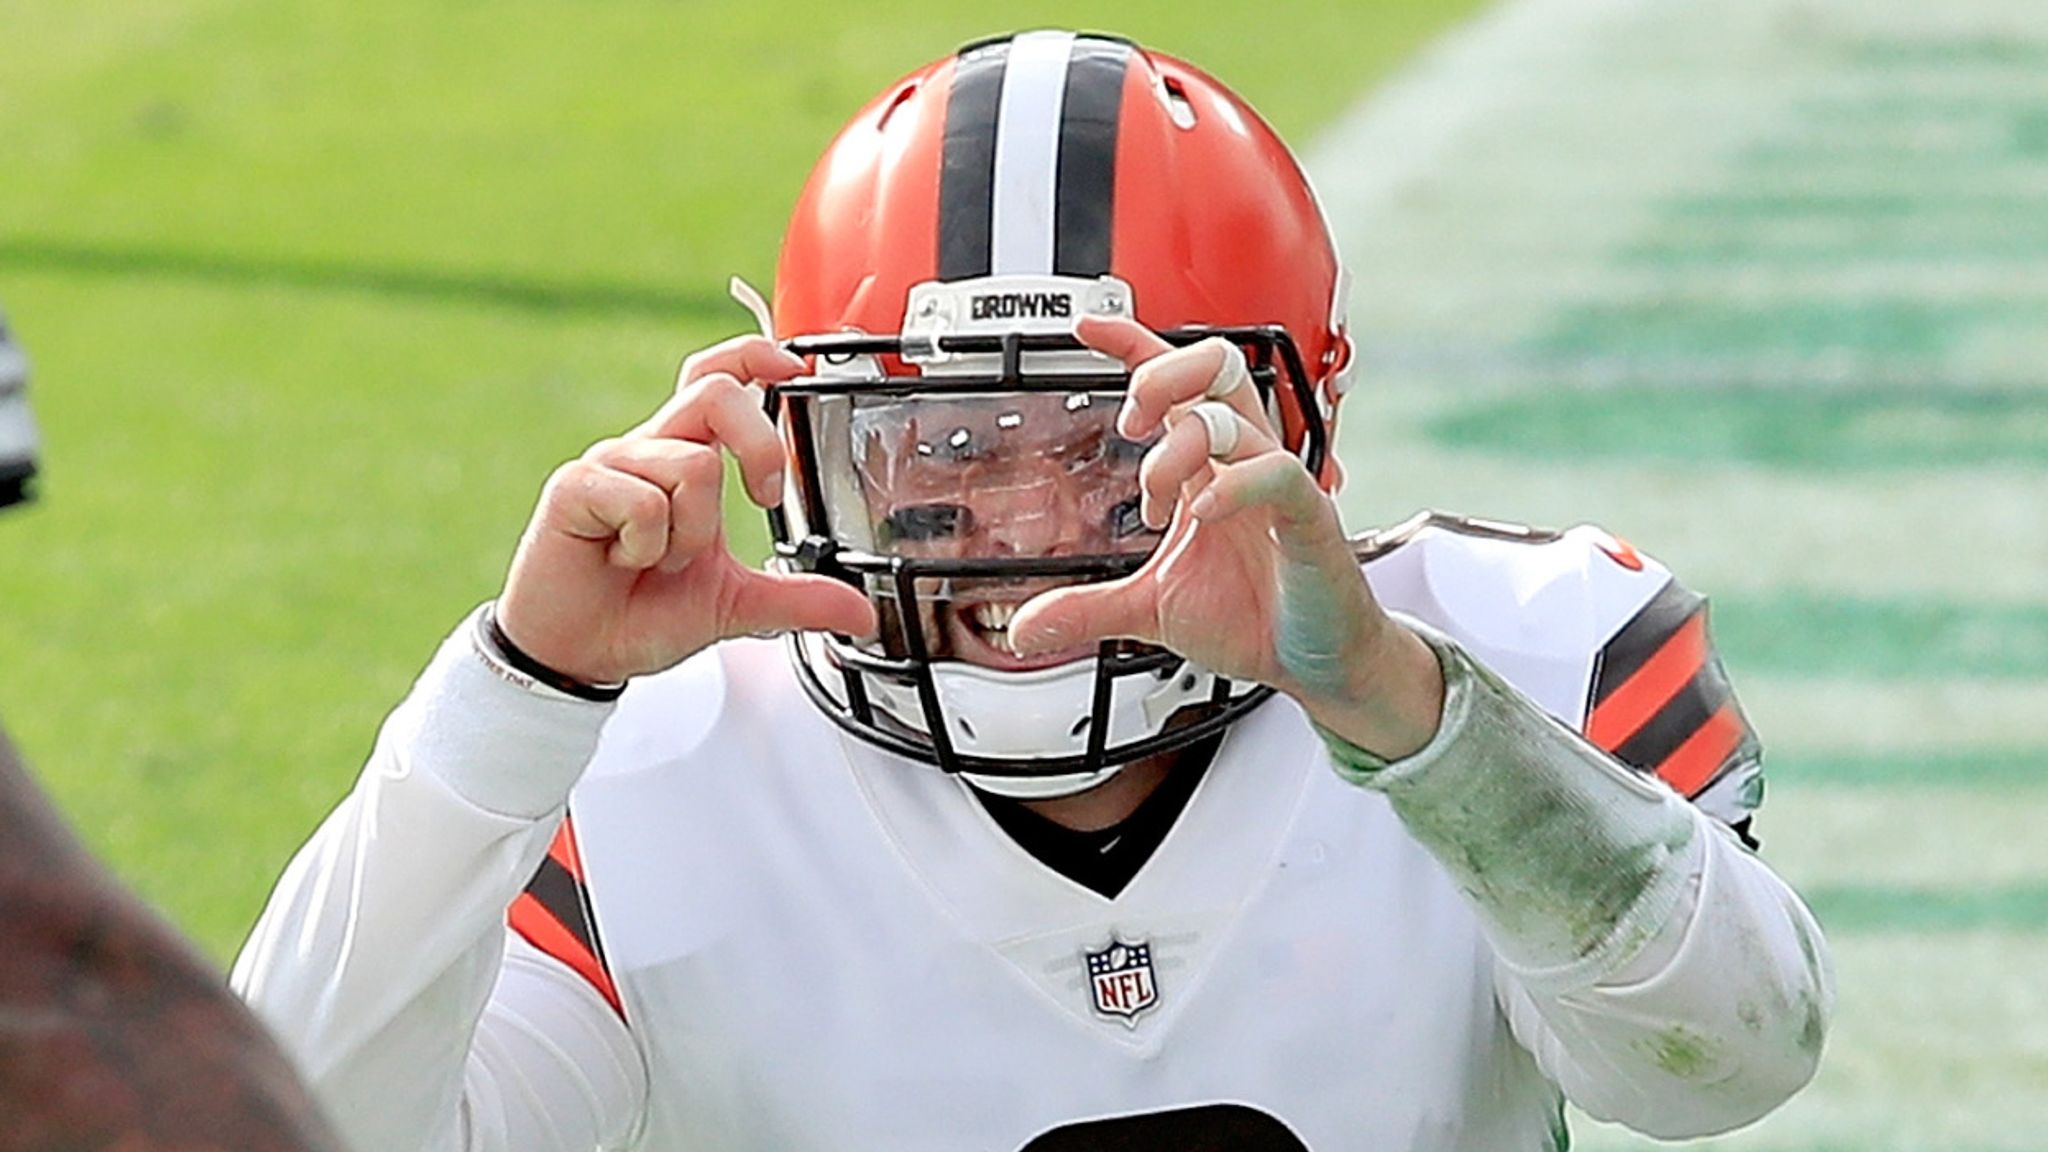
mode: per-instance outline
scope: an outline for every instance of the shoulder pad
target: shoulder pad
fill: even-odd
[[[1705,600],[1675,580],[1666,568],[1597,526],[1581,525],[1559,533],[1432,513],[1358,542],[1369,582],[1386,607],[1440,629],[1562,722],[1640,773],[1653,774],[1731,824],[1755,808],[1758,798],[1758,741],[1731,687],[1709,635]]]
[[[1667,569],[1602,529],[1584,524],[1562,532],[1430,512],[1387,531],[1357,540],[1370,584],[1385,607],[1443,631],[1559,719],[1577,729],[1584,717],[1592,674],[1602,648],[1671,579]]]
[[[1510,522],[1463,516],[1438,510],[1425,510],[1396,525],[1363,533],[1350,539],[1353,549],[1361,563],[1368,563],[1414,541],[1426,532],[1446,532],[1469,537],[1538,544],[1553,542],[1564,535],[1556,530]]]

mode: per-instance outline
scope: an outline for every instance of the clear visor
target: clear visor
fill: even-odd
[[[884,615],[879,647],[890,654],[964,659],[1000,669],[1024,666],[1007,649],[1007,621],[1019,603],[1051,587],[1111,577],[1132,568],[1154,549],[1161,534],[1145,527],[1139,512],[1139,465],[1154,440],[1130,442],[1114,430],[1123,392],[1087,389],[823,396],[796,409],[808,418],[831,537],[851,552],[912,563],[901,570],[863,569],[862,583]]]
[[[1159,535],[1145,527],[1139,515],[1138,467],[1151,441],[1130,442],[1114,430],[1122,395],[1106,392],[983,393],[964,397],[862,397],[852,400],[846,427],[851,468],[858,482],[859,507],[873,550],[882,555],[941,560],[990,560],[1144,554],[1156,544]]]

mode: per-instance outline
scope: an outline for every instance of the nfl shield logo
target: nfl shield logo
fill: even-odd
[[[1158,1003],[1158,992],[1148,943],[1126,943],[1112,938],[1111,944],[1101,950],[1083,952],[1089,976],[1093,1009],[1098,1013],[1121,1021],[1134,1028],[1138,1014]]]

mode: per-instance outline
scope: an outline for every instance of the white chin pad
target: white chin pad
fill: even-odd
[[[1025,762],[1050,757],[1081,756],[1088,750],[1097,659],[1093,656],[1040,670],[1003,671],[957,661],[937,661],[930,667],[953,749],[964,756]],[[1131,743],[1160,732],[1174,711],[1209,698],[1216,677],[1194,665],[1182,663],[1165,680],[1151,674],[1120,677],[1111,688],[1108,714],[1107,748]],[[913,686],[879,681],[870,685],[872,701],[902,724],[920,732],[926,731],[925,718]]]

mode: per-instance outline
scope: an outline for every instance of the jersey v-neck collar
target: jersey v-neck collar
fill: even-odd
[[[1141,1059],[1163,1044],[1252,900],[1277,872],[1315,771],[1327,769],[1322,744],[1294,702],[1278,696],[1233,725],[1177,820],[1128,884],[1110,899],[1046,867],[1011,839],[959,781],[847,738],[842,741],[855,779],[884,837],[942,916],[971,944],[993,951],[1046,1002],[1103,1040]],[[1133,1019],[1109,1019],[1091,1006],[1089,959],[1119,946],[1143,945],[1157,986],[1156,1002]]]
[[[1063,932],[1149,934],[1222,926],[1269,877],[1298,811],[1311,772],[1324,765],[1323,748],[1297,706],[1279,696],[1233,725],[1181,814],[1135,876],[1112,900],[1049,869],[1015,843],[973,798],[964,783],[846,737],[842,744],[873,816],[906,867],[966,936],[989,947]]]
[[[1156,787],[1122,821],[1097,830],[1070,829],[1028,807],[1024,802],[971,788],[972,796],[1009,838],[1041,864],[1106,898],[1113,899],[1129,884],[1178,821],[1213,760],[1221,741],[1221,735],[1203,740],[1184,751]]]

